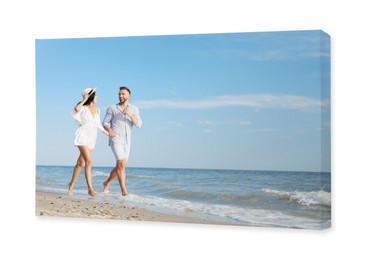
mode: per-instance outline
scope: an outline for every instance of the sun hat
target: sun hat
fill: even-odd
[[[81,95],[82,95],[83,98],[85,94],[88,93],[90,96],[94,91],[95,93],[96,88],[92,89],[93,88],[88,88],[84,89],[84,90]]]

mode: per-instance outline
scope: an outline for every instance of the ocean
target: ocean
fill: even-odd
[[[102,194],[103,182],[107,179],[112,167],[93,167],[92,171],[93,179],[93,186],[98,195],[92,198],[88,194],[83,170],[74,188],[74,197],[85,198],[146,208],[159,212],[205,220],[216,221],[227,224],[235,225],[280,227],[306,229],[322,229],[331,227],[331,174],[320,172],[257,171],[243,170],[186,169],[148,168],[126,168],[128,196],[122,197],[117,178],[109,187],[110,193]],[[73,170],[72,166],[36,166],[36,191],[49,191],[66,195]]]

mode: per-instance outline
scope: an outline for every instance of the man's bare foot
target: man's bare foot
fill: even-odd
[[[69,184],[68,193],[69,196],[72,196],[73,194],[73,186],[70,182]]]
[[[108,187],[109,189],[109,185],[107,185],[107,181],[106,181],[104,182],[103,183],[103,187],[104,185],[103,192],[104,193],[108,193],[109,192]]]
[[[98,194],[92,189],[89,189],[88,192],[89,195],[94,197],[95,196]]]

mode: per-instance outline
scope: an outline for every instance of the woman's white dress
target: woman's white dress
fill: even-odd
[[[98,129],[103,132],[103,128],[100,122],[100,113],[99,108],[94,117],[86,106],[82,106],[79,112],[72,110],[71,115],[76,122],[79,126],[75,133],[74,144],[76,146],[88,146],[90,150],[95,148],[97,137],[97,133]]]

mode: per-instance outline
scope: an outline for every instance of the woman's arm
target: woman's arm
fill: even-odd
[[[85,95],[84,93],[83,100],[77,104],[74,108],[75,111],[78,112],[82,109],[81,108],[88,99],[90,95],[87,93]]]

